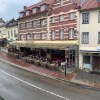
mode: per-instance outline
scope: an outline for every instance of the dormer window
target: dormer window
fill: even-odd
[[[42,5],[40,9],[41,9],[41,11],[47,10],[46,9],[47,6],[46,5]]]
[[[64,0],[61,0],[61,5],[60,3],[61,7],[64,5]]]
[[[26,11],[26,16],[30,14],[30,12],[28,11]]]
[[[24,13],[20,13],[20,17],[23,17],[24,15]]]
[[[37,8],[35,8],[31,11],[34,13],[38,12],[37,11]]]
[[[74,0],[71,0],[71,3],[74,3]],[[80,0],[81,3],[83,0]]]

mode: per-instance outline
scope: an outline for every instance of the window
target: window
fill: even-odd
[[[69,16],[69,20],[74,20],[75,18],[75,14],[74,13],[70,13]]]
[[[24,41],[24,35],[22,33],[20,36],[20,39]]]
[[[40,11],[44,11],[46,9],[46,5],[42,5],[40,9],[42,10]]]
[[[83,56],[83,64],[90,64],[90,56]]]
[[[30,39],[31,35],[30,33],[27,33],[27,39]]]
[[[13,37],[13,34],[11,30],[11,37]]]
[[[82,13],[82,23],[85,24],[89,24],[89,13]]]
[[[64,15],[60,15],[59,18],[60,18],[60,22],[63,22],[64,20]]]
[[[26,16],[29,15],[29,11],[26,11]]]
[[[74,0],[71,0],[71,3],[74,3]]]
[[[24,13],[20,13],[20,17],[23,17],[24,15]]]
[[[64,4],[64,0],[61,0],[61,8]]]
[[[82,44],[88,44],[89,42],[89,32],[83,32],[82,35]]]
[[[60,31],[60,39],[64,39],[64,30],[62,28]]]
[[[74,39],[74,28],[71,28],[69,31],[69,39]]]
[[[100,24],[100,10],[98,13],[98,21]]]
[[[46,26],[46,20],[45,19],[41,19],[40,22],[41,26]]]
[[[51,23],[55,23],[55,18],[53,17],[51,17]]]
[[[100,44],[100,32],[98,32],[98,44]]]
[[[46,39],[46,33],[42,33],[42,39]]]
[[[34,39],[38,39],[38,37],[37,33],[34,33]]]
[[[52,31],[52,40],[55,40],[56,32],[54,31]]]
[[[14,32],[14,37],[17,37],[17,34],[15,29]]]
[[[37,20],[34,20],[33,23],[33,27],[36,27],[37,25]]]
[[[21,23],[20,25],[20,29],[25,29],[25,23]]]
[[[10,36],[10,34],[8,30],[8,39]]]
[[[31,22],[26,22],[26,28],[31,28],[32,26]]]
[[[34,13],[38,12],[37,11],[37,8],[35,8],[31,11]]]

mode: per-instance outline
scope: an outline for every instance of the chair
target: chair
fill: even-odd
[[[56,67],[56,65],[54,61],[53,61],[49,64],[49,68],[54,69],[52,68]]]
[[[66,62],[61,62],[61,69],[64,70],[65,68]]]

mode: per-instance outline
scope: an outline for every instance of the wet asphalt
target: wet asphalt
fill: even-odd
[[[87,87],[74,84],[68,83],[70,82],[65,82],[56,80],[42,76],[39,75],[16,67],[10,64],[5,63],[2,61],[0,61],[0,95],[6,100],[67,100],[67,98],[71,100],[100,100],[100,90],[98,89],[92,89],[91,87]],[[39,88],[36,88],[37,87]],[[46,91],[48,92],[45,92]]]

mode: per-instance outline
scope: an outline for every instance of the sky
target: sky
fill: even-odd
[[[36,3],[40,1],[41,0],[0,0],[0,19],[1,17],[4,21],[11,20],[13,18],[17,19],[19,15],[19,13],[22,9],[23,11],[23,6],[29,6]]]

